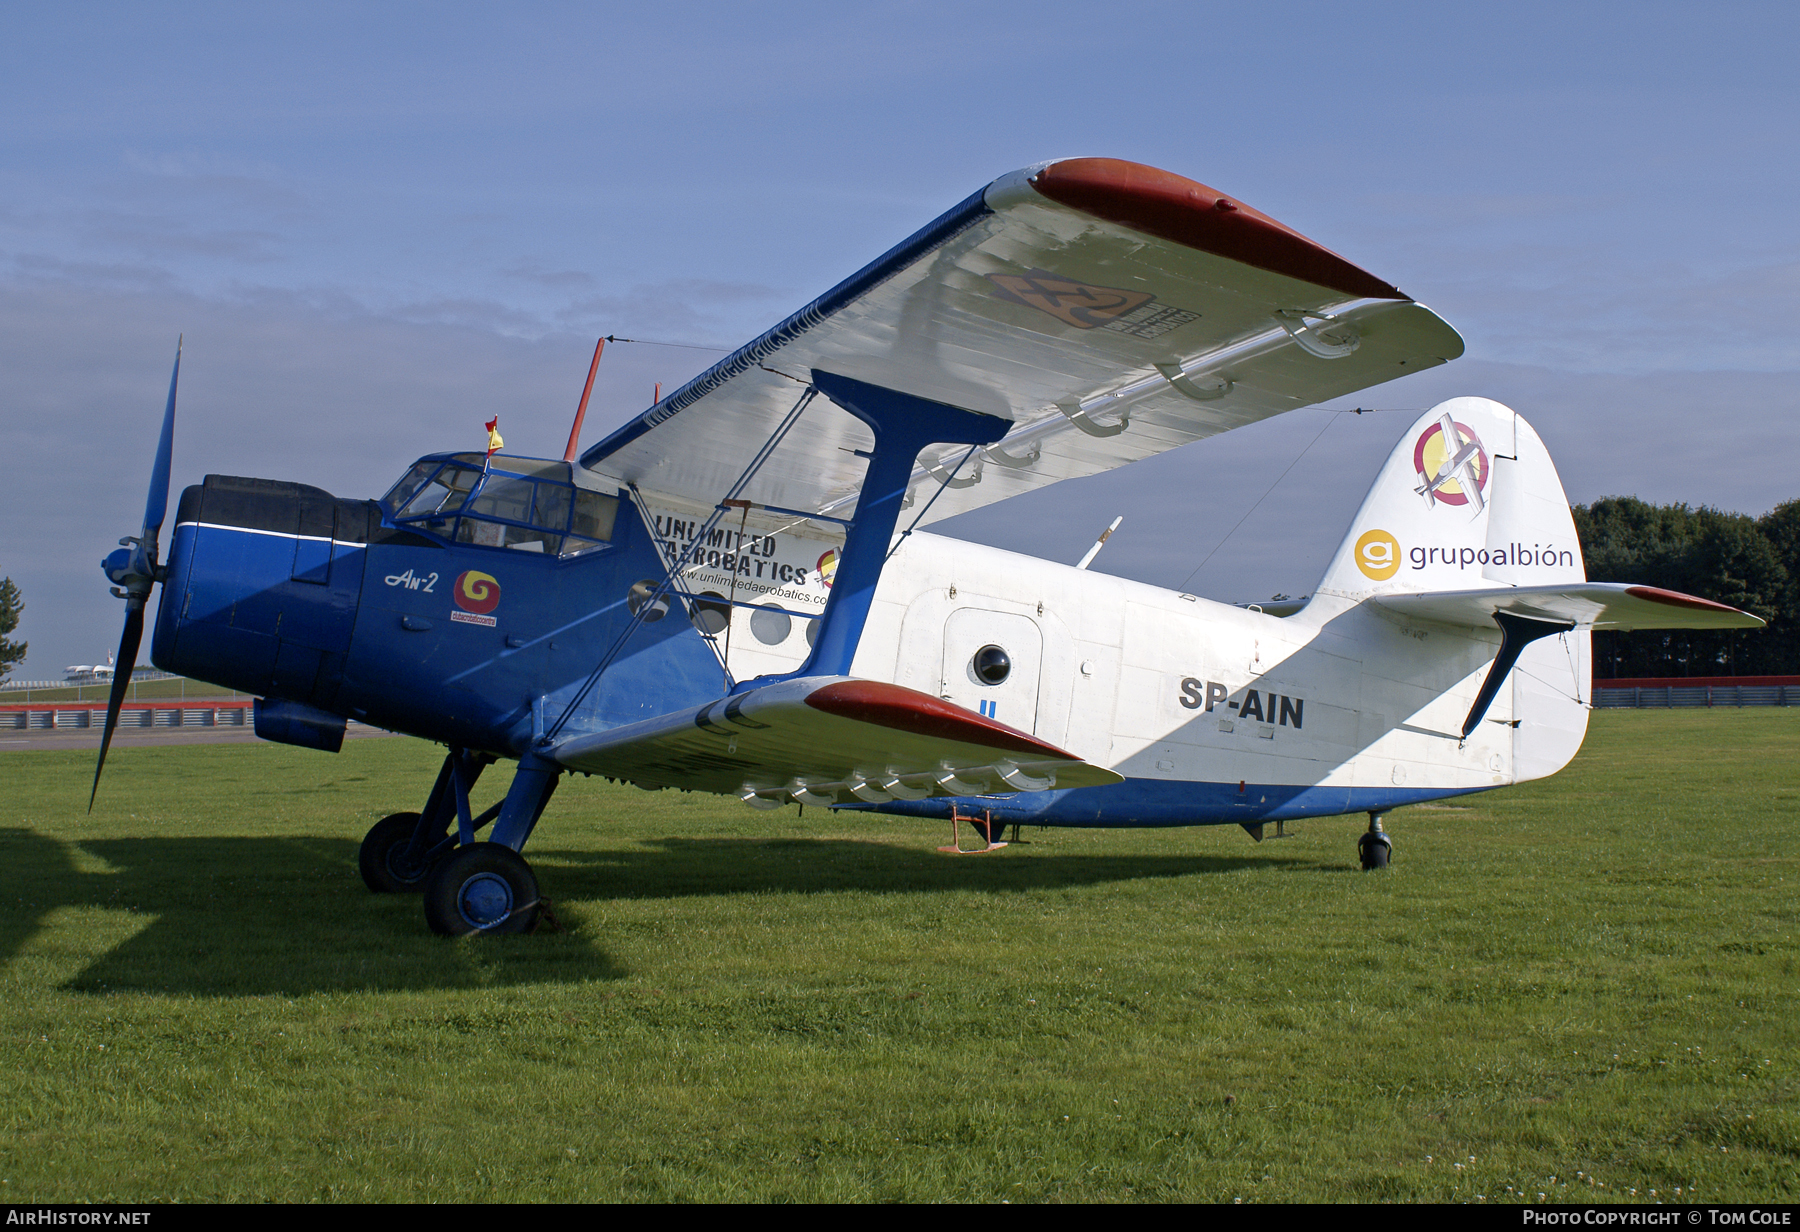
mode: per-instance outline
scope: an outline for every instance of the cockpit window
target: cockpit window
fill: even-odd
[[[618,498],[591,491],[577,489],[575,496],[574,513],[564,551],[564,555],[573,555],[593,550],[611,539],[618,506]]]
[[[420,460],[382,500],[396,520],[461,543],[571,557],[605,546],[612,537],[618,498],[575,486],[568,478],[573,474],[569,463],[506,457],[493,458],[485,471],[476,466],[479,454]]]
[[[532,522],[533,495],[537,485],[531,481],[492,473],[482,485],[478,493],[465,507],[464,514],[520,522]]]
[[[438,469],[439,463],[433,461],[416,463],[393,487],[381,501],[390,512],[397,511],[405,506],[429,477]]]
[[[420,487],[395,516],[400,519],[410,519],[425,516],[455,513],[480,475],[480,471],[447,464]]]
[[[538,483],[532,521],[536,525],[560,531],[567,528],[572,489],[558,484]]]
[[[458,542],[551,554],[558,554],[563,538],[561,534],[537,528],[497,522],[465,515],[460,521],[456,536]]]

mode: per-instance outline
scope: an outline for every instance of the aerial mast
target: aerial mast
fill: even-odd
[[[593,357],[565,450],[564,460],[568,462],[576,462],[579,437],[601,356],[607,339],[603,336],[597,342]]]

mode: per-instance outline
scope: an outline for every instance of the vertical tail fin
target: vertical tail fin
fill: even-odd
[[[1464,397],[1445,401],[1418,418],[1407,430],[1382,469],[1317,590],[1326,607],[1339,610],[1377,593],[1471,589],[1585,581],[1585,570],[1564,489],[1542,441],[1526,421],[1510,408],[1486,398]]]
[[[1542,441],[1524,419],[1496,401],[1458,397],[1437,406],[1412,423],[1384,465],[1307,610],[1313,620],[1330,620],[1375,595],[1396,592],[1438,592],[1584,583],[1585,569],[1564,489]],[[1411,773],[1408,785],[1450,786],[1488,775],[1489,784],[1542,777],[1561,768],[1577,752],[1586,728],[1589,634],[1576,631],[1526,645],[1511,670],[1493,678],[1498,686],[1487,720],[1459,741],[1390,731],[1364,751],[1373,772]],[[1364,662],[1363,709],[1391,728],[1402,714],[1413,724],[1452,734],[1469,712],[1501,646],[1501,627],[1481,622],[1460,633],[1448,628],[1395,654]],[[1439,697],[1417,709],[1422,686]]]

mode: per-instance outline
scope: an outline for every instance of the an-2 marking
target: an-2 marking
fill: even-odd
[[[410,590],[418,590],[431,594],[440,574],[434,572],[415,577],[410,568],[405,573],[398,575],[388,575],[385,579],[385,584],[391,587],[402,586]]]

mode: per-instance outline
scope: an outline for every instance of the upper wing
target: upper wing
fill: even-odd
[[[1702,598],[1648,586],[1608,583],[1581,583],[1576,585],[1482,589],[1465,591],[1386,594],[1373,597],[1373,603],[1409,617],[1459,625],[1491,627],[1496,612],[1551,622],[1572,622],[1577,628],[1601,630],[1759,628],[1766,623],[1752,614]]]
[[[871,802],[1103,785],[1122,781],[1122,776],[1086,762],[1043,741],[939,699],[897,685],[840,677],[811,677],[765,686],[684,711],[599,733],[571,737],[555,746],[549,755],[564,767],[626,780],[648,788],[677,787],[739,796],[755,806],[774,807],[792,800],[820,805],[857,800]]]
[[[1074,159],[1028,168],[997,180],[843,283],[701,375],[583,454],[583,465],[654,494],[711,508],[792,408],[816,368],[1014,422],[1006,439],[965,459],[965,446],[922,456],[913,476],[915,500],[935,499],[921,520],[928,523],[1059,480],[1095,473],[1191,441],[1445,362],[1462,354],[1462,340],[1447,324],[1391,286],[1261,213],[1198,183],[1141,165],[1106,159]],[[818,408],[769,458],[743,497],[782,508],[842,514],[854,505],[872,435],[858,420]]]

